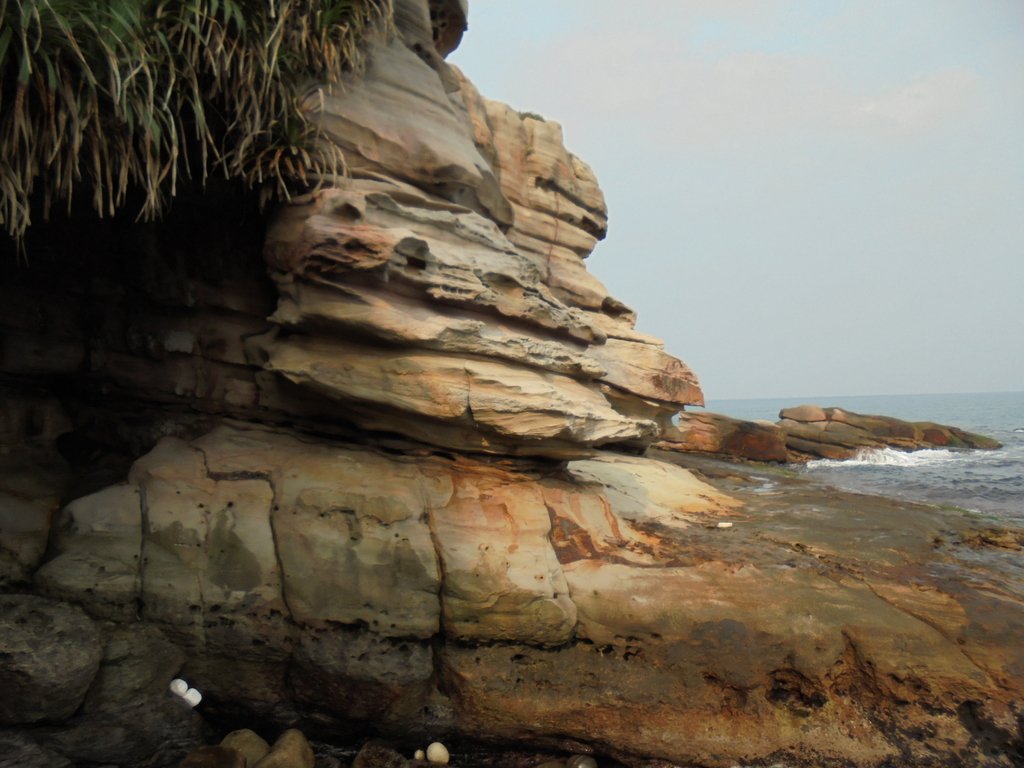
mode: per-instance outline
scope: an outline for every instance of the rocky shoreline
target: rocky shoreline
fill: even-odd
[[[762,462],[801,463],[816,459],[844,460],[854,458],[863,452],[887,448],[905,451],[939,448],[959,450],[994,450],[1002,447],[998,441],[951,426],[927,422],[910,422],[883,415],[864,415],[839,408],[805,405],[781,409],[778,422],[740,420],[721,414],[703,411],[685,411],[677,415],[674,425],[664,428],[656,445],[663,450],[717,454]]]
[[[652,450],[651,458],[683,466],[717,491],[743,503],[677,533],[653,520],[637,529],[658,539],[660,572],[654,580],[623,583],[630,596],[615,607],[623,635],[591,644],[576,640],[548,648],[520,645],[452,646],[440,655],[447,675],[466,653],[488,664],[486,681],[503,702],[475,732],[436,720],[428,728],[398,719],[309,721],[313,734],[336,736],[315,742],[319,766],[375,765],[353,762],[369,730],[390,737],[403,761],[384,764],[412,766],[412,745],[438,735],[464,742],[469,734],[490,735],[491,747],[452,750],[452,765],[526,768],[591,749],[600,766],[677,766],[752,765],[764,760],[783,765],[1013,765],[1024,753],[1017,731],[1014,671],[1024,665],[1024,626],[1011,611],[1024,590],[1024,532],[952,510],[842,492],[769,464]],[[126,625],[110,637],[132,638],[116,659],[109,641],[96,679],[77,684],[89,689],[85,711],[58,726],[0,730],[0,738],[29,740],[18,764],[31,765],[32,748],[60,766],[60,752],[88,745],[106,760],[164,743],[146,765],[174,765],[218,728],[242,728],[258,700],[238,685],[266,685],[265,673],[243,680],[247,664],[186,659],[167,639],[167,629]],[[696,673],[705,704],[671,716],[662,728],[685,730],[689,750],[709,737],[688,760],[680,754],[660,761],[637,755],[623,726],[647,724],[677,697],[673,689],[688,666]],[[52,624],[29,644],[38,664],[62,670],[61,690],[84,648],[52,645],[69,630]],[[179,707],[153,708],[153,701],[165,701],[165,679],[184,670],[203,682],[202,718]],[[17,694],[22,714],[39,705],[54,714],[53,684],[36,678]],[[561,737],[519,728],[538,701],[562,714],[542,716],[560,724]],[[30,600],[34,613],[53,617],[69,609],[47,600],[9,595],[2,616],[17,617],[17,601]],[[628,606],[638,600],[663,603],[642,637]],[[581,710],[594,718],[594,704],[610,707],[600,734],[574,718]],[[12,642],[25,625],[16,618],[3,631],[5,659],[12,659]],[[700,589],[681,591],[671,584],[689,569],[698,572]],[[115,627],[74,610],[74,620],[106,633]],[[815,674],[813,658],[835,641],[841,644]],[[985,694],[963,695],[983,675],[993,681]],[[125,717],[145,709],[149,717],[132,722],[133,737],[127,739]],[[730,747],[713,746],[718,729],[733,735]],[[680,619],[693,626],[680,647]],[[841,738],[842,756],[821,741]],[[349,683],[350,694],[380,682]],[[841,724],[828,724],[835,710],[845,713]],[[1001,705],[995,691],[1011,692]],[[684,648],[684,667],[674,658]],[[519,708],[508,721],[503,710]]]
[[[367,68],[316,105],[324,131],[346,154],[350,175],[262,216],[251,197],[216,185],[180,199],[163,224],[71,217],[32,233],[28,258],[0,284],[0,692],[0,753],[24,766],[163,768],[243,727],[273,739],[296,727],[317,743],[359,749],[369,737],[392,739],[407,752],[438,740],[452,745],[452,760],[522,766],[579,755],[628,766],[1012,766],[1024,759],[1024,582],[1020,532],[948,510],[850,494],[807,482],[776,466],[682,451],[673,419],[704,400],[698,381],[584,266],[608,224],[603,195],[590,168],[564,147],[558,124],[486,99],[445,59],[466,26],[465,1],[395,0],[395,34],[369,45]],[[804,442],[847,448],[846,437],[878,428],[875,419],[824,410],[798,416],[784,455],[809,454]],[[167,684],[180,676],[203,695],[198,711],[174,701]],[[749,428],[753,446],[772,429]]]

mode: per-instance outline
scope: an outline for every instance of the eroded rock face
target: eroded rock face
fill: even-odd
[[[645,445],[657,435],[658,422],[680,405],[703,401],[696,379],[685,365],[665,353],[660,342],[633,330],[634,316],[585,270],[583,260],[606,233],[607,215],[603,196],[590,169],[564,148],[559,125],[482,98],[461,74],[429,52],[431,21],[445,15],[441,8],[409,1],[398,5],[399,36],[374,48],[366,77],[325,99],[320,119],[330,137],[348,150],[354,178],[282,211],[267,236],[266,256],[280,293],[274,333],[251,340],[252,353],[270,370],[302,389],[330,398],[352,420],[364,429],[411,434],[423,442],[464,450],[571,458],[603,444]]]
[[[440,735],[574,748],[581,742],[636,766],[655,760],[714,766],[772,760],[866,766],[981,760],[1008,767],[1019,755],[1024,580],[1015,560],[980,561],[975,549],[1004,537],[944,513],[885,506],[863,508],[796,488],[786,497],[755,493],[729,470],[714,485],[670,455],[641,455],[681,406],[702,402],[698,382],[583,265],[608,226],[604,200],[591,169],[565,149],[558,124],[485,99],[443,58],[462,34],[467,8],[455,0],[398,0],[396,38],[374,43],[366,76],[323,98],[322,125],[348,155],[351,177],[278,211],[252,261],[239,260],[235,243],[210,258],[190,251],[217,238],[218,225],[172,245],[142,242],[120,276],[90,269],[0,286],[0,370],[22,394],[0,401],[0,448],[31,443],[47,460],[1,465],[0,579],[79,606],[89,664],[40,717],[75,717],[40,730],[37,754],[81,755],[93,763],[143,764],[154,751],[193,745],[197,715],[158,695],[168,676],[181,674],[204,692],[204,712],[225,717],[243,713],[283,727],[303,721],[340,736],[367,730],[428,740]],[[776,446],[774,430],[749,434],[740,426],[735,444]],[[42,375],[64,399],[27,397]]]
[[[70,420],[56,398],[24,393],[0,386],[0,588],[27,583],[42,560],[46,550],[52,519],[60,507],[61,493],[68,481],[69,466],[56,449],[57,438],[71,429]]]
[[[644,523],[684,528],[700,517],[729,509],[731,501],[682,469],[645,459],[612,456],[569,463],[566,471],[552,475],[540,467],[491,465],[470,459],[400,456],[353,446],[336,446],[264,429],[223,427],[191,443],[167,437],[133,466],[127,482],[69,504],[57,553],[37,574],[37,583],[50,594],[82,601],[98,614],[116,615],[122,605],[141,606],[141,618],[172,627],[199,642],[231,641],[221,628],[209,626],[211,615],[231,616],[232,632],[268,641],[264,634],[281,614],[306,627],[365,626],[383,637],[428,639],[443,630],[453,639],[515,641],[547,646],[568,641],[576,626],[576,612],[552,538],[552,522],[572,513],[573,523],[601,547],[622,545],[621,537],[642,541]],[[559,500],[571,495],[578,513],[563,512]]]
[[[695,379],[681,362],[664,354],[659,344],[609,337],[619,324],[629,336],[629,324],[564,302],[553,287],[548,266],[541,269],[527,251],[517,248],[495,224],[475,212],[439,204],[396,184],[353,181],[343,190],[326,190],[308,204],[287,209],[268,236],[267,253],[282,295],[275,318],[283,330],[252,341],[270,371],[346,406],[350,417],[369,430],[410,432],[425,442],[458,448],[510,454],[583,455],[587,448],[610,443],[644,444],[657,434],[656,417],[672,403],[696,402],[701,398]],[[612,386],[635,401],[632,409],[605,395],[601,385]],[[355,336],[362,344],[338,340]],[[409,419],[430,421],[419,427]],[[406,422],[396,427],[396,413]]]
[[[203,719],[166,690],[168,681],[177,675],[184,662],[183,650],[171,642],[152,624],[129,623],[112,625],[100,624],[105,644],[102,660],[82,706],[70,719],[33,730],[32,735],[43,746],[82,763],[129,765],[153,763],[175,764],[188,749],[200,742],[204,728]]]
[[[759,461],[776,462],[788,462],[790,458],[786,443],[786,434],[782,428],[774,424],[741,420],[710,412],[681,412],[677,418],[677,424],[664,430],[658,446],[667,450],[692,451],[720,454]]]
[[[1001,447],[997,441],[954,427],[927,422],[909,422],[885,416],[863,415],[840,409],[806,405],[780,410],[778,425],[785,434],[792,461],[804,461],[815,458],[842,459],[855,457],[858,451],[889,447],[901,450],[917,450],[925,448],[994,449]]]
[[[677,415],[677,424],[663,428],[659,447],[671,451],[711,453],[758,461],[800,463],[819,458],[838,460],[854,458],[861,452],[889,448],[905,451],[938,448],[993,450],[1001,446],[996,440],[954,427],[927,422],[908,422],[891,417],[856,414],[839,408],[824,408],[814,405],[802,405],[781,410],[779,423],[745,421],[710,412],[683,412]]]
[[[605,201],[591,169],[565,148],[558,124],[485,99],[443,58],[464,27],[467,8],[454,0],[403,0],[395,5],[396,36],[372,42],[367,70],[340,89],[310,96],[325,134],[345,150],[351,174],[311,197],[280,207],[262,243],[266,268],[240,261],[237,242],[194,255],[194,241],[223,239],[214,223],[152,243],[153,230],[110,249],[125,254],[123,268],[100,275],[87,260],[50,280],[36,272],[0,288],[0,322],[4,335],[0,374],[72,380],[71,392],[88,400],[89,415],[79,411],[67,431],[141,455],[164,433],[195,437],[223,416],[287,424],[363,439],[401,437],[452,450],[564,459],[581,457],[604,445],[642,450],[672,413],[703,398],[694,374],[656,340],[633,329],[635,318],[584,266],[584,259],[606,232]],[[111,391],[141,404],[138,423],[132,424],[98,402]],[[32,563],[38,554],[13,540],[7,550]],[[152,405],[179,413],[161,423],[145,411]],[[11,579],[23,576],[24,567],[11,563]],[[47,295],[66,292],[56,305]]]
[[[604,454],[556,469],[547,464],[404,454],[339,445],[249,426],[222,427],[190,443],[168,437],[133,468],[116,519],[136,514],[142,531],[120,524],[110,534],[144,553],[172,548],[178,559],[143,556],[134,600],[144,620],[187,648],[186,675],[212,699],[243,701],[249,711],[309,716],[343,730],[361,722],[395,734],[443,732],[556,746],[572,738],[631,763],[645,756],[718,766],[776,754],[813,763],[830,759],[865,767],[896,760],[923,765],[949,754],[976,755],[985,743],[991,765],[1013,764],[1024,642],[1023,573],[1007,549],[1000,565],[978,559],[970,549],[998,539],[970,533],[974,523],[944,512],[816,490],[797,480],[768,496],[727,468],[728,494],[675,464],[657,459]],[[40,584],[101,614],[126,597],[116,588],[103,592],[98,560],[82,580],[96,531],[70,529],[57,556],[40,571]],[[150,529],[149,490],[158,477],[161,524]],[[236,539],[218,532],[226,515],[234,515]],[[175,511],[160,501],[180,494],[187,501]],[[243,518],[253,523],[246,536],[237,525]]]

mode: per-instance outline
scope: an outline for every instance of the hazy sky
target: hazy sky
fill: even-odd
[[[470,0],[469,30],[452,58],[487,96],[562,123],[568,148],[593,166],[609,203],[610,231],[587,265],[620,298],[639,312],[638,328],[666,339],[666,349],[694,368],[709,399],[756,397],[1024,390],[1024,2],[1018,0],[590,0]]]

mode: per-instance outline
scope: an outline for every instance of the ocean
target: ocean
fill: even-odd
[[[813,461],[799,470],[808,476],[847,490],[963,508],[973,512],[1024,525],[1024,392],[1001,393],[984,393],[786,398],[708,401],[707,410],[743,419],[777,421],[779,409],[804,403],[838,407],[858,413],[887,415],[910,421],[930,421],[955,426],[992,437],[1004,445],[997,451],[973,451],[925,450],[909,453],[889,449],[871,452],[857,459],[846,461]]]

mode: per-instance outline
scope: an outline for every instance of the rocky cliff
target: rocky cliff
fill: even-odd
[[[203,691],[207,723],[297,725],[336,740],[368,732],[595,751],[638,766],[656,760],[716,766],[772,758],[862,766],[980,756],[1009,766],[1020,746],[1024,619],[1018,566],[971,559],[972,523],[913,509],[882,560],[870,508],[840,523],[796,497],[772,509],[747,485],[682,468],[674,456],[643,454],[681,408],[703,398],[690,369],[634,327],[635,316],[586,270],[585,259],[606,232],[605,202],[590,168],[564,148],[559,125],[487,100],[444,59],[463,33],[466,8],[453,0],[396,2],[397,37],[372,44],[367,70],[341,91],[316,97],[324,130],[346,152],[351,176],[280,208],[264,230],[250,208],[229,196],[180,205],[165,226],[71,222],[39,236],[29,262],[0,287],[0,370],[5,390],[0,413],[0,575],[5,586],[0,678],[20,704],[0,708],[0,737],[40,762],[173,763],[203,724],[168,705],[162,688],[179,673]]]

